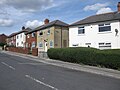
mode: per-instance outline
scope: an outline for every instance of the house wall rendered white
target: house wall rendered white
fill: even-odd
[[[24,32],[23,33],[17,34],[16,37],[16,47],[25,47],[26,36]]]
[[[120,22],[118,21],[108,21],[110,22],[105,22],[90,24],[86,25],[72,26],[69,28],[69,47],[75,47],[72,45],[77,45],[78,43],[78,47],[87,47],[89,46],[85,44],[87,43],[91,43],[90,47],[99,48],[99,43],[111,43],[111,49],[115,49],[120,48]],[[99,26],[97,25],[101,24],[105,24],[106,23],[110,23],[111,27],[111,31],[99,32]],[[78,34],[78,27],[79,27],[81,26],[85,26],[85,34]],[[117,37],[116,34],[115,29],[119,30],[118,31]]]

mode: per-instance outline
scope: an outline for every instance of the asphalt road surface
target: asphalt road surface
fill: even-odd
[[[23,58],[15,56],[8,55],[0,52],[0,90],[120,90],[120,79],[117,79],[94,74],[83,72],[78,71],[54,66],[47,64],[38,62],[33,60],[33,61],[26,58]]]

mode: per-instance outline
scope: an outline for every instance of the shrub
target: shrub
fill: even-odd
[[[58,49],[53,48],[49,49],[47,53],[48,53],[48,57],[51,59],[61,60],[67,62],[75,63],[79,63],[80,65],[80,63],[88,65],[96,66],[100,65],[98,66],[105,67],[115,69],[120,69],[120,49],[108,50],[100,50],[93,48],[78,47],[76,48],[56,48]]]

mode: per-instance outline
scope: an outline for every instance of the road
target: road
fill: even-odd
[[[0,52],[0,90],[120,90],[120,79],[117,79],[103,76],[89,73],[85,72],[78,71],[64,68],[55,66],[52,65],[39,62],[33,60],[33,61],[27,58],[17,57],[19,56],[14,56],[3,53]]]

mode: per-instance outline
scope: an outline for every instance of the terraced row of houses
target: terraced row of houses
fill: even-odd
[[[50,48],[61,48],[68,47],[68,41],[69,43],[68,39],[69,31],[68,24],[65,23],[59,20],[56,20],[51,22],[50,23],[48,19],[45,19],[44,23],[45,24],[38,27],[33,30],[32,30],[29,28],[22,27],[22,30],[16,33],[14,33],[9,36],[8,36],[7,40],[7,44],[10,46],[20,47],[33,48],[38,48],[38,51],[45,51],[45,52]]]
[[[47,19],[45,19],[44,24],[32,30],[29,28],[22,27],[22,30],[16,33],[11,34],[7,39],[7,43],[8,45],[12,45],[17,47],[21,47],[38,48],[38,51],[45,51],[45,52],[50,48],[55,48],[74,47],[92,47],[100,49],[115,49],[120,48],[120,2],[118,2],[118,6],[117,4],[118,10],[115,12],[107,13],[95,15],[91,16],[79,21],[74,23],[70,25],[59,20],[56,20],[51,22]]]

